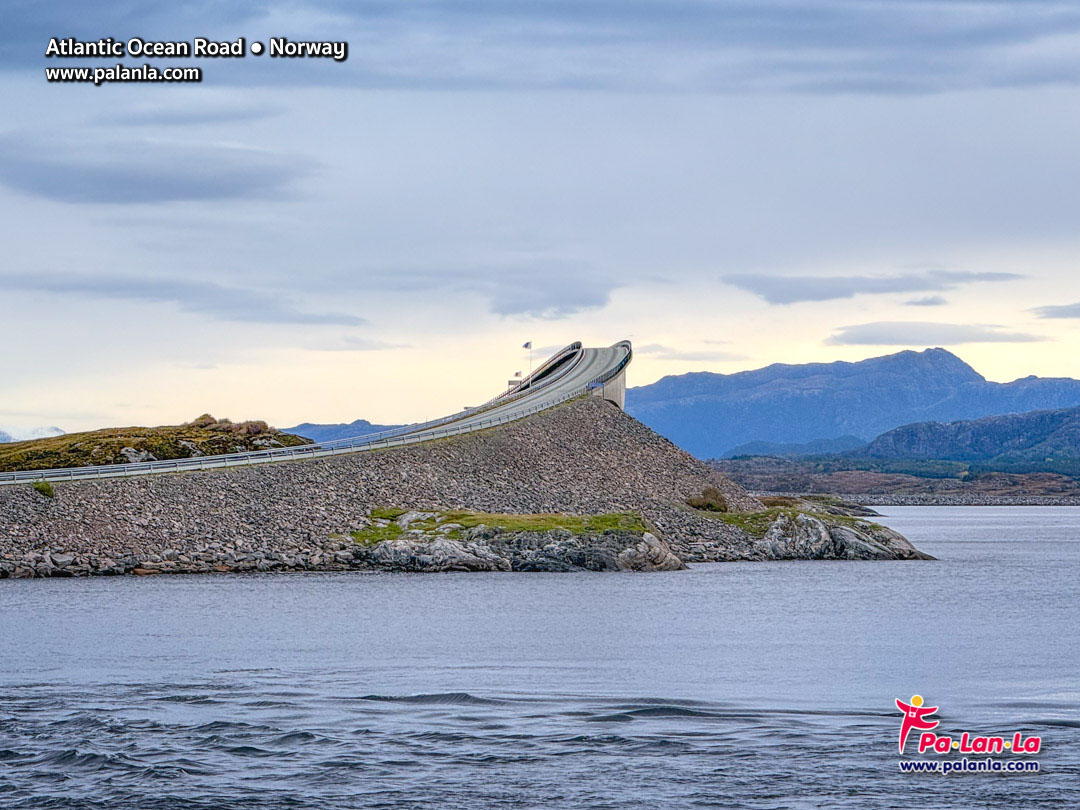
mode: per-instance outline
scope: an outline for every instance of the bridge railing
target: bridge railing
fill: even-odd
[[[630,361],[631,351],[627,343],[627,354],[617,365],[582,385],[560,393],[537,404],[485,419],[456,425],[451,420],[460,420],[460,414],[431,422],[349,439],[316,444],[221,455],[109,465],[0,473],[0,486],[43,481],[56,482],[138,476],[151,474],[225,468],[288,460],[299,460],[404,446],[477,431],[512,422],[586,394],[617,376]],[[461,412],[467,414],[481,411],[482,407]]]
[[[420,423],[414,423],[373,433],[318,442],[319,446],[325,448],[354,448],[385,438],[402,435],[457,421],[513,398],[520,392],[516,389],[509,389],[478,406],[468,408],[451,415]],[[522,381],[522,385],[546,371],[551,365],[569,354],[582,348],[582,343],[576,342],[562,349],[538,367],[529,377]],[[573,367],[571,366],[558,376],[562,377]]]

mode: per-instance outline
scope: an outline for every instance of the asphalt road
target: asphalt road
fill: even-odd
[[[0,473],[0,486],[39,481],[59,481],[132,476],[228,467],[330,456],[406,445],[483,429],[519,419],[554,406],[587,392],[591,386],[616,377],[632,356],[630,342],[624,341],[605,348],[585,348],[573,343],[541,365],[515,389],[505,392],[484,405],[433,421],[407,426],[383,433],[312,445],[216,456],[116,465]]]

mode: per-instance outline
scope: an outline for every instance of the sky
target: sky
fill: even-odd
[[[944,345],[991,379],[1080,375],[1080,7],[1071,0],[632,0],[184,2],[161,4],[8,1],[0,36],[0,215],[4,247],[0,270],[0,428],[56,425],[68,431],[123,424],[176,424],[204,413],[289,426],[302,421],[399,423],[429,418],[489,399],[529,360],[577,339],[594,346],[632,339],[631,386],[690,371],[732,372],[780,362],[855,360],[906,349]],[[45,59],[50,36],[157,40],[348,40],[347,61],[304,59]],[[200,84],[62,84],[45,82],[45,66],[112,64],[201,66]]]

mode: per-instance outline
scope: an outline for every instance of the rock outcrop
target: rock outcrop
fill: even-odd
[[[0,576],[123,572],[127,571],[329,569],[354,567],[355,543],[348,535],[368,525],[371,507],[390,505],[422,510],[469,509],[483,512],[596,514],[629,511],[641,514],[658,540],[683,562],[786,558],[798,553],[761,542],[736,524],[689,508],[685,502],[709,486],[718,489],[731,512],[754,514],[765,507],[745,491],[610,404],[594,397],[575,401],[498,428],[402,448],[324,458],[209,471],[54,484],[52,497],[25,486],[0,488]],[[484,541],[502,558],[524,560],[532,545],[554,539],[521,537],[516,552],[507,539]],[[907,557],[905,548],[881,542],[861,548],[866,557]],[[648,548],[624,556],[631,569],[637,556],[660,554],[642,537]],[[858,557],[855,544],[834,551],[836,558]],[[68,565],[56,565],[56,554],[73,558]],[[614,552],[616,561],[628,547]]]
[[[497,526],[480,525],[466,528],[449,520],[427,528],[414,528],[426,514],[410,512],[414,519],[405,523],[403,535],[368,545],[360,545],[353,553],[358,565],[385,570],[424,572],[457,571],[534,571],[557,572],[588,571],[669,571],[685,569],[685,565],[664,542],[648,531],[623,529],[573,531],[563,528],[535,531],[508,530]]]
[[[833,522],[825,517],[809,513],[780,514],[775,519],[763,538],[754,545],[764,557],[771,559],[932,559],[917,550],[901,535],[886,527],[863,520],[844,524]]]

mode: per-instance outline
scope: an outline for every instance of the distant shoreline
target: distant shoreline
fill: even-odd
[[[993,495],[973,493],[953,494],[870,494],[828,493],[833,496],[854,503],[869,507],[880,506],[1080,506],[1080,496],[1036,496],[1014,495]],[[755,491],[750,493],[757,497],[804,497],[808,494],[814,495],[819,493]]]

